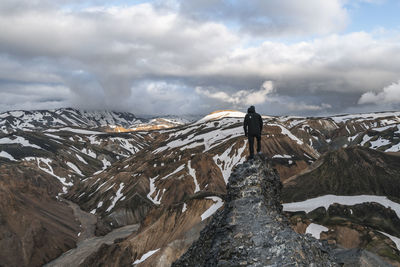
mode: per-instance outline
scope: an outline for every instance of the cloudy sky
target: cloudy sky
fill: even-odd
[[[318,115],[386,110],[400,110],[400,0],[242,0],[170,0],[138,1],[120,0],[116,1],[40,0],[0,0],[0,111],[20,109],[46,109],[72,106],[87,109],[105,109],[132,112],[136,114],[205,114],[218,109],[237,109],[245,111],[249,105],[255,105],[257,110],[264,114]]]

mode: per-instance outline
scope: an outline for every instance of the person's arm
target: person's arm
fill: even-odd
[[[243,127],[244,127],[245,136],[247,137],[248,133],[247,131],[248,125],[248,117],[246,114],[244,121]]]
[[[261,115],[259,116],[260,130],[260,135],[262,132],[263,124],[263,120]]]

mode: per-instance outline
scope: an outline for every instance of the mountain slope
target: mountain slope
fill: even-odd
[[[286,183],[283,192],[283,198],[285,202],[299,201],[327,194],[346,195],[359,195],[364,194],[389,196],[400,200],[400,157],[384,153],[371,149],[355,146],[356,147],[343,148],[336,151],[330,152],[320,159],[319,167]]]
[[[54,196],[61,191],[60,185],[54,177],[39,170],[24,164],[8,163],[1,163],[0,168],[0,262],[2,266],[39,266],[58,256],[63,252],[74,247],[77,239],[77,232],[79,232],[79,224],[75,220],[71,210],[67,205],[56,200]]]
[[[149,251],[161,248],[157,258],[164,264],[169,264],[185,251],[198,234],[212,213],[208,214],[207,210],[223,202],[223,197],[226,193],[226,184],[234,166],[244,161],[248,154],[247,141],[243,134],[242,118],[230,117],[223,117],[198,122],[173,129],[161,130],[150,146],[126,160],[116,163],[110,168],[75,186],[67,196],[87,211],[93,212],[113,227],[141,221],[141,226],[137,234],[120,243],[106,247],[90,259],[99,262],[108,258],[126,260],[142,255]],[[282,174],[288,174],[311,164],[320,155],[313,148],[304,144],[278,122],[265,127],[264,132],[262,149]]]
[[[153,138],[142,133],[108,133],[79,128],[65,127],[61,128],[47,128],[36,131],[23,131],[18,129],[8,134],[0,134],[0,230],[0,249],[0,265],[13,266],[39,266],[57,257],[64,252],[74,247],[81,231],[79,223],[74,217],[71,209],[60,198],[74,184],[93,174],[104,170],[118,160],[133,155],[145,147]]]
[[[41,128],[15,127],[9,134],[0,134],[0,164],[16,170],[5,179],[9,181],[20,180],[30,190],[20,190],[18,194],[32,201],[18,201],[18,205],[4,206],[0,216],[9,218],[16,209],[21,217],[26,217],[58,210],[63,214],[71,214],[71,210],[62,202],[60,197],[66,197],[78,204],[84,210],[97,218],[95,233],[101,235],[120,227],[140,223],[138,231],[125,238],[101,247],[87,262],[107,263],[129,265],[142,259],[142,265],[153,263],[169,265],[185,252],[216,211],[226,202],[225,196],[228,179],[235,166],[245,161],[248,154],[247,141],[243,134],[243,113],[231,111],[219,111],[193,123],[180,125],[171,121],[173,128],[156,129],[166,121],[145,121],[141,131],[122,133],[117,130],[125,128],[103,120],[100,115],[92,115],[93,123],[85,123],[84,111],[72,111],[71,120],[78,118],[75,125],[39,123]],[[385,181],[391,181],[398,169],[393,161],[394,157],[381,152],[388,149],[396,154],[398,141],[399,113],[379,113],[317,118],[263,116],[262,151],[285,184],[300,186],[290,191],[289,197],[303,191],[307,194],[303,199],[329,192],[360,192],[359,187],[369,194],[392,194],[391,200],[396,200],[386,182],[381,184],[376,175]],[[324,212],[311,211],[307,213],[297,212],[289,215],[293,227],[303,233],[317,223],[331,229],[326,234],[328,241],[346,245],[349,240],[340,236],[359,236],[359,247],[369,246],[371,251],[382,250],[395,261],[398,251],[391,239],[380,232],[396,237],[396,215],[387,205],[376,206],[371,216],[363,215],[370,206],[363,200],[360,207],[326,207]],[[76,238],[82,230],[70,225],[68,231],[58,230],[58,214],[50,218],[38,216],[42,224],[49,221],[42,236],[59,231],[66,234],[54,235],[55,240],[50,242],[58,252],[48,247],[32,248],[42,263],[66,250],[71,246],[59,246],[58,242],[73,232],[72,247],[76,242]],[[29,232],[29,226],[21,219],[3,225],[2,232],[14,234],[16,242],[27,246],[30,241],[22,238],[23,233]],[[5,190],[4,201],[9,201],[15,193],[14,182],[3,183]],[[344,173],[354,175],[365,174],[367,178],[365,183],[359,178],[352,182]],[[18,114],[12,115],[31,125],[32,119]],[[333,164],[324,161],[330,153],[338,163]],[[306,176],[318,170],[318,175],[308,181]],[[34,199],[48,199],[51,210],[47,211],[46,201],[41,202]],[[0,247],[10,245],[1,239]],[[37,190],[38,183],[48,190]],[[139,124],[125,125],[131,130]],[[10,122],[0,119],[0,126]],[[23,176],[24,172],[31,173],[32,177]],[[305,187],[298,177],[304,178]],[[360,217],[355,219],[351,212]],[[32,206],[33,201],[40,204]],[[145,259],[152,252],[152,257]],[[25,266],[18,261],[18,266]],[[353,162],[348,157],[355,158]]]
[[[285,183],[282,196],[285,203],[284,208],[288,215],[293,228],[300,233],[315,232],[314,228],[323,229],[316,237],[347,248],[362,248],[381,256],[388,262],[396,266],[400,266],[400,242],[400,233],[399,229],[400,225],[400,185],[400,157],[375,150],[358,146],[354,146],[333,151],[328,153],[318,160],[312,170],[289,179]]]

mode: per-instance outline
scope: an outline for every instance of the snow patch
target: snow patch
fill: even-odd
[[[65,163],[75,172],[81,176],[84,176],[77,166],[74,164],[70,162]]]
[[[182,213],[184,213],[187,209],[187,205],[185,202],[182,209]]]
[[[85,164],[89,164],[78,154],[76,154],[76,156],[78,159],[79,160],[83,163]]]
[[[363,145],[368,142],[372,137],[367,136],[369,135],[364,135],[363,139],[360,144],[361,146],[365,146]]]
[[[124,189],[124,183],[121,183],[119,188],[117,192],[116,191],[116,195],[113,199],[113,202],[112,203],[108,208],[106,211],[107,212],[111,211],[111,209],[113,209],[118,200],[122,198],[123,196],[122,192],[121,194],[123,187]]]
[[[155,191],[156,190],[155,181],[157,179],[158,175],[156,177],[152,178],[151,177],[149,182],[150,186],[150,189],[148,195],[147,193],[147,198],[151,200],[154,204],[159,205],[160,203],[161,202],[157,200],[158,194],[157,195],[154,199],[151,196]]]
[[[371,148],[375,149],[379,147],[385,146],[390,144],[391,142],[388,140],[380,138],[376,139],[378,140],[372,141],[371,142]]]
[[[107,170],[107,167],[111,166],[111,164],[107,159],[103,158],[102,160],[103,166],[103,170],[102,170],[103,172],[106,168]]]
[[[400,143],[399,143],[395,145],[394,145],[390,148],[386,149],[385,152],[399,152],[400,150]]]
[[[14,157],[5,151],[1,151],[0,153],[0,157],[6,158],[12,161],[16,161]]]
[[[245,157],[243,157],[243,153],[247,145],[247,140],[245,140],[243,146],[233,153],[232,157],[229,156],[232,152],[234,144],[226,150],[220,155],[216,154],[213,158],[214,161],[221,171],[224,180],[227,185],[228,181],[228,180],[231,174],[233,167],[245,161]]]
[[[133,261],[133,265],[135,265],[143,262],[148,258],[160,250],[160,248],[158,249],[149,251],[146,253],[142,255],[142,257],[134,262]]]
[[[64,139],[56,135],[51,134],[47,133],[45,133],[46,136],[60,140],[64,141]]]
[[[278,155],[275,155],[271,158],[282,158],[291,159],[292,157],[292,156],[284,154],[285,155],[276,154]]]
[[[111,141],[118,142],[121,147],[130,152],[132,155],[139,151],[140,149],[131,143],[130,144],[129,139],[126,139],[115,137],[110,139],[113,140]]]
[[[184,163],[183,165],[179,166],[176,170],[166,176],[161,179],[164,180],[173,175],[184,169],[184,165],[185,167]]]
[[[214,204],[209,208],[201,215],[201,219],[202,221],[213,215],[219,208],[223,206],[224,203],[222,199],[218,197],[206,197],[206,199],[210,199],[214,201]]]
[[[83,153],[95,159],[96,159],[97,156],[96,153],[95,153],[91,150],[87,148],[84,148],[80,151]]]
[[[196,176],[195,169],[194,170],[191,166],[191,162],[189,159],[188,166],[189,174],[192,176],[194,181],[195,187],[194,193],[198,192],[199,190],[200,192],[200,187],[197,180]]]
[[[96,145],[101,145],[101,142],[97,140],[97,136],[96,135],[92,135],[88,137],[89,140],[91,144]]]
[[[320,239],[320,236],[321,232],[328,231],[329,229],[327,227],[313,223],[312,223],[307,227],[306,232],[306,234],[311,234],[314,238],[319,239]]]
[[[6,138],[8,137],[2,138],[0,140],[0,145],[3,144],[19,144],[25,147],[31,147],[39,149],[43,149],[42,148],[34,144],[31,144],[29,141],[22,137],[18,136],[17,135],[15,139]]]
[[[269,126],[277,126],[281,129],[281,133],[287,136],[294,141],[300,145],[303,145],[303,141],[302,141],[294,135],[287,129],[283,126],[278,124],[269,124]]]
[[[238,111],[229,110],[225,111],[222,111],[214,112],[208,115],[196,122],[196,124],[197,124],[213,120],[215,120],[228,117],[233,118],[244,118],[246,115],[246,113],[240,112]]]
[[[400,238],[393,236],[384,232],[379,231],[379,232],[388,237],[394,242],[398,250],[400,250]]]
[[[67,193],[67,189],[66,186],[70,187],[71,186],[74,184],[70,182],[68,183],[66,182],[66,178],[60,177],[54,173],[52,166],[49,164],[53,161],[51,159],[43,158],[41,158],[27,157],[23,159],[28,161],[33,160],[37,161],[38,168],[47,173],[58,179],[64,186],[63,189],[63,193]],[[41,163],[43,163],[48,167],[46,168],[41,166]]]

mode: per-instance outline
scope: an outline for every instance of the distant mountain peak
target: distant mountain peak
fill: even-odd
[[[245,117],[246,113],[234,110],[217,110],[207,115],[198,121],[199,123],[204,122],[221,119],[222,118],[241,118]]]
[[[126,112],[102,111],[95,111],[81,110],[73,108],[59,108],[61,109],[49,110],[39,110],[27,111],[23,110],[0,113],[0,132],[9,133],[21,130],[32,130],[62,127],[96,128],[112,125],[116,125],[128,128],[135,124],[142,123],[142,121],[136,118],[134,114]]]

